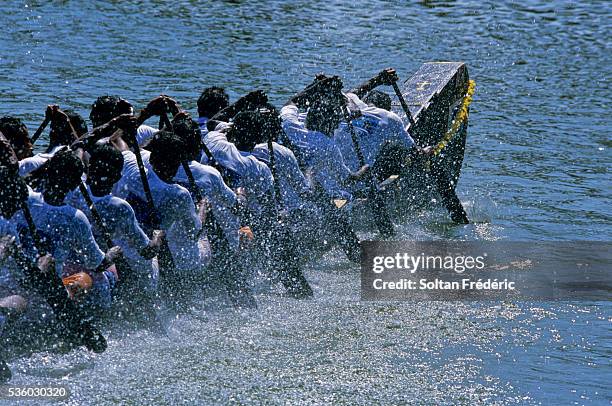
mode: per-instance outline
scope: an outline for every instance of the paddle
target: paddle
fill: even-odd
[[[61,280],[54,270],[44,273],[31,263],[21,251],[15,250],[15,259],[20,264],[31,283],[36,289],[47,301],[60,323],[69,330],[67,334],[69,338],[83,345],[88,349],[97,353],[104,352],[107,347],[106,338],[90,324],[82,313],[81,308],[67,296],[66,290]],[[22,211],[32,238],[40,256],[44,256],[46,252],[38,233],[26,200],[22,205]]]
[[[368,171],[366,175],[367,176],[368,190],[368,197],[372,205],[374,218],[379,231],[383,237],[390,237],[396,234],[395,232],[393,224],[389,216],[385,201],[382,196],[378,193],[376,181],[371,171]],[[344,106],[343,109],[347,126],[351,135],[354,150],[357,156],[360,166],[362,167],[366,165],[365,157],[361,148],[357,134],[351,122],[351,116],[348,107]]]
[[[160,228],[161,221],[155,206],[143,162],[140,149],[137,142],[136,135],[136,129],[126,132],[130,140],[137,163],[137,164],[141,181],[147,202],[150,210],[153,226],[156,230]],[[166,240],[164,241],[161,247],[158,255],[158,259],[160,267],[160,275],[165,276],[170,274],[174,274],[175,270],[174,260]]]
[[[313,295],[313,291],[310,285],[306,279],[301,268],[294,262],[298,255],[295,251],[295,247],[283,247],[283,249],[276,251],[281,253],[282,257],[280,262],[283,264],[283,270],[279,273],[281,282],[283,285],[294,297],[299,298],[309,297]],[[268,138],[267,143],[270,160],[270,169],[273,176],[274,198],[274,207],[277,217],[279,213],[278,207],[282,201],[281,193],[275,162],[275,154],[273,144],[273,138],[271,134]],[[286,238],[282,237],[283,231],[282,226],[277,222],[275,224],[277,229],[276,234],[281,236],[280,241],[285,242],[293,236]]]
[[[31,144],[34,145],[38,139],[42,134],[44,130],[50,122],[51,121],[50,117],[45,117],[45,118],[36,131],[31,138]]]
[[[240,266],[241,262],[235,256],[231,251],[227,237],[224,234],[223,230],[214,217],[213,212],[208,212],[206,218],[206,227],[214,234],[216,234],[216,238],[210,240],[213,251],[213,258],[222,258],[222,254],[228,254],[231,258],[228,268],[235,267],[239,269],[222,269],[222,281],[233,304],[238,307],[257,308],[257,304],[246,283],[240,275],[245,275]],[[187,161],[183,161],[182,166],[187,176],[190,188],[194,196],[194,204],[197,212],[199,210],[198,203],[202,201],[203,197]]]
[[[441,196],[444,205],[449,212],[453,221],[460,224],[468,224],[469,220],[460,200],[457,195],[449,176],[447,176],[440,163],[439,165],[434,165],[433,172],[437,189]],[[410,122],[409,133],[412,135],[415,128],[416,124],[410,112],[407,104],[395,80],[392,84],[394,90],[404,111]]]

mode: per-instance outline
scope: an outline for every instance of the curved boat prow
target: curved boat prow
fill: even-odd
[[[439,142],[450,127],[461,104],[468,90],[469,78],[467,66],[461,62],[428,62],[423,64],[413,76],[400,85],[401,92],[409,107],[416,125],[409,130],[416,143],[421,146],[435,145]],[[467,118],[456,135],[450,141],[444,150],[435,158],[450,176],[455,186],[459,178],[464,155],[467,132]],[[405,116],[397,102],[393,110],[401,116]]]

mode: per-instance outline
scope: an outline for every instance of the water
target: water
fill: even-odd
[[[415,213],[415,219],[401,228],[405,238],[426,239],[543,240],[612,240],[612,202],[610,116],[610,40],[612,8],[609,2],[520,2],[503,4],[466,1],[399,4],[378,1],[360,2],[237,2],[153,1],[29,2],[7,0],[0,5],[3,31],[0,41],[1,114],[16,113],[25,119],[32,133],[43,118],[44,106],[53,102],[86,113],[98,94],[119,94],[139,106],[161,92],[172,95],[193,113],[199,91],[206,85],[225,85],[233,98],[255,88],[264,88],[279,105],[321,71],[342,75],[347,85],[358,84],[386,66],[396,67],[401,78],[407,78],[426,60],[464,60],[478,85],[471,110],[468,146],[458,193],[478,223],[465,227],[449,227],[441,213]],[[610,303],[366,304],[358,302],[358,270],[330,254],[307,270],[317,293],[314,300],[299,303],[270,293],[259,295],[260,311],[237,313],[211,300],[199,302],[189,314],[172,322],[167,336],[145,331],[112,330],[109,351],[101,356],[77,352],[66,355],[39,354],[12,362],[16,383],[65,383],[74,391],[69,404],[119,403],[126,398],[136,402],[237,403],[478,403],[609,404],[612,398]]]

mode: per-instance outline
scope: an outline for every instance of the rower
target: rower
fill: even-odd
[[[104,224],[104,229],[101,229],[86,201],[80,192],[76,207],[85,213],[92,224],[96,240],[101,247],[106,245],[105,237],[109,236],[113,243],[120,247],[133,275],[118,275],[122,284],[125,278],[136,286],[129,286],[122,291],[131,293],[140,292],[151,294],[155,290],[157,279],[157,273],[153,271],[151,260],[158,250],[164,233],[155,233],[154,237],[150,240],[137,222],[134,211],[128,202],[111,194],[111,190],[120,179],[124,163],[123,155],[110,145],[101,144],[94,147],[89,151],[89,155],[87,175],[87,192],[90,196],[96,210]]]
[[[213,86],[204,89],[197,101],[198,115],[199,116],[197,121],[202,131],[202,136],[206,135],[208,131],[206,123],[220,111],[229,106],[229,98],[224,88]]]
[[[21,160],[32,156],[33,146],[29,136],[28,130],[25,124],[18,118],[11,116],[5,116],[0,119],[0,131],[10,143],[18,159]]]
[[[155,207],[158,213],[161,228],[166,231],[166,237],[177,271],[175,275],[161,275],[160,284],[164,285],[164,289],[183,286],[190,283],[199,282],[210,260],[210,248],[205,237],[201,235],[203,213],[196,213],[191,195],[187,189],[174,183],[173,179],[184,158],[185,143],[172,132],[163,130],[158,132],[148,144],[147,149],[140,151],[144,163],[146,175]],[[113,194],[129,201],[140,202],[141,210],[136,212],[138,220],[145,230],[151,234],[153,225],[146,216],[152,216],[146,203],[146,198],[135,154],[129,150],[126,144],[114,139],[112,144],[122,150],[124,161],[121,178],[114,187]],[[177,296],[182,289],[176,291]]]
[[[118,279],[113,264],[114,258],[122,252],[118,247],[111,247],[106,254],[100,250],[93,236],[91,226],[84,213],[64,203],[65,196],[77,187],[81,181],[84,167],[80,159],[68,148],[59,151],[49,160],[45,170],[44,189],[41,196],[28,198],[28,205],[45,250],[53,255],[56,261],[56,272],[62,278],[72,297],[78,300],[93,314],[109,308],[111,304],[111,290]],[[27,221],[21,217],[17,223],[22,229],[28,226]]]
[[[63,147],[71,145],[78,137],[78,133],[74,128],[69,116],[56,105],[48,105],[44,116],[50,121],[51,130],[49,134],[49,145],[46,151],[24,159],[20,161],[19,168],[19,172],[20,176],[25,176],[31,174],[35,178],[42,175],[34,172],[44,165],[53,155]]]

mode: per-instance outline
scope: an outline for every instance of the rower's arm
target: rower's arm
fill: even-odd
[[[237,114],[242,111],[254,110],[267,104],[268,100],[267,96],[263,90],[257,90],[251,92],[237,100],[236,102],[223,109],[216,114],[208,121],[207,125],[208,131],[213,131],[216,126],[219,122],[228,122]]]
[[[359,97],[359,98],[363,98],[366,94],[373,90],[377,87],[381,85],[391,85],[398,80],[397,74],[393,68],[387,68],[378,73],[377,75],[362,84],[356,88],[349,91],[349,93],[353,93]]]

